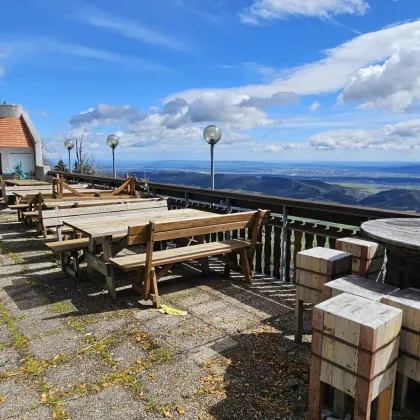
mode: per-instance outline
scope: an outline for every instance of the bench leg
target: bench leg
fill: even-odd
[[[158,290],[156,273],[154,269],[153,269],[150,275],[151,283],[151,289],[152,293],[150,295],[150,299],[151,297],[153,303],[153,307],[154,307],[158,309],[160,306],[159,299],[159,295]]]
[[[297,343],[301,343],[302,339],[303,325],[303,301],[296,298],[295,309],[295,342]]]
[[[144,300],[148,300],[149,299],[150,291],[150,287],[151,273],[149,272],[145,272],[143,276],[144,280],[143,281],[143,298]]]
[[[199,260],[202,270],[203,275],[207,276],[210,275],[209,261],[208,257],[206,257]],[[196,239],[198,244],[203,244],[204,242],[204,236],[202,235],[200,235],[195,238]]]
[[[242,251],[240,251],[240,257],[244,275],[246,283],[251,284],[252,284],[252,275],[248,257],[246,249]]]
[[[136,274],[135,278],[132,284],[132,289],[140,295],[144,294],[143,293],[143,289],[144,271],[145,270],[141,269],[137,271]]]
[[[115,280],[114,270],[113,266],[109,263],[107,263],[106,266],[107,271],[106,280],[108,293],[109,297],[113,300],[117,299],[116,287]]]

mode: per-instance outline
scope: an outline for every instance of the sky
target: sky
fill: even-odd
[[[22,0],[18,2],[2,2],[0,12],[3,21],[0,30],[0,101],[22,104],[49,148],[52,158],[66,157],[64,140],[83,137],[86,149],[100,159],[111,159],[111,150],[106,144],[107,135],[115,133],[121,139],[115,155],[122,160],[207,160],[210,148],[203,140],[202,131],[209,124],[218,124],[223,134],[215,152],[218,160],[286,161],[420,161],[420,0],[89,0]]]

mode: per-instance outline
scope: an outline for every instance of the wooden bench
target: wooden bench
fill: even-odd
[[[203,271],[208,272],[208,257],[239,253],[245,278],[248,283],[252,283],[252,275],[248,258],[253,258],[262,225],[269,221],[269,210],[259,210],[254,212],[247,212],[224,215],[218,215],[204,219],[195,219],[186,221],[164,222],[156,223],[151,220],[147,226],[133,226],[128,228],[128,245],[147,244],[146,254],[115,257],[110,259],[111,264],[127,272],[137,271],[137,279],[132,287],[140,292],[145,300],[151,299],[155,307],[159,307],[159,297],[157,281],[172,268],[174,264],[191,260],[202,260]],[[203,237],[208,234],[243,229],[252,228],[252,240],[236,239],[207,243],[203,243]],[[180,239],[189,237],[196,237],[198,244],[181,248],[154,251],[154,242]],[[159,272],[155,273],[155,267],[161,267]]]
[[[49,249],[55,253],[60,254],[62,269],[67,272],[76,277],[79,275],[79,264],[84,259],[84,255],[79,255],[79,252],[88,249],[89,238],[74,238],[63,241],[63,225],[64,221],[85,220],[91,220],[93,224],[97,219],[102,221],[107,220],[113,221],[120,215],[132,214],[137,215],[147,213],[154,214],[168,211],[168,200],[164,198],[158,198],[156,199],[139,199],[134,203],[131,202],[123,204],[88,207],[65,209],[59,209],[43,211],[43,216],[44,230],[54,227],[57,229],[57,237],[58,241],[51,242],[46,244]],[[116,235],[112,238],[114,242],[122,240],[127,235]]]

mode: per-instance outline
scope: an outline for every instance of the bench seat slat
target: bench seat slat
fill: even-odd
[[[62,241],[58,241],[47,243],[46,242],[46,246],[54,252],[57,253],[69,252],[83,250],[87,249],[89,242],[89,238],[79,238],[77,239],[73,239]],[[115,235],[113,238],[113,242],[117,242],[127,236],[122,234],[120,235]]]
[[[153,252],[153,257],[152,266],[160,266],[196,259],[200,259],[205,257],[226,254],[234,252],[238,252],[249,248],[251,243],[247,240],[240,240],[236,239],[232,240],[222,241],[190,246],[186,247],[176,248]],[[144,267],[146,262],[146,254],[138,254],[134,255],[112,258],[110,259],[111,263],[119,267],[127,272],[136,270],[141,267]]]
[[[89,240],[88,238],[81,238],[77,239],[73,239],[64,241],[59,241],[48,243],[45,245],[54,252],[57,253],[68,252],[86,249],[88,248]]]
[[[25,209],[30,205],[28,204],[17,204],[13,205],[9,205],[8,208],[12,210],[21,209]]]

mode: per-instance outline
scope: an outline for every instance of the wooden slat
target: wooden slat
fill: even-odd
[[[211,213],[204,213],[200,219],[198,218],[192,221],[187,221],[177,220],[172,222],[164,223],[160,223],[156,224],[156,233],[173,230],[178,230],[180,229],[207,226],[210,224],[220,224],[238,222],[253,222],[256,216],[256,212],[245,212],[241,213],[220,215],[216,215]]]
[[[150,214],[128,215],[122,215],[121,218],[112,220],[98,221],[94,224],[89,221],[71,221],[65,220],[64,224],[69,226],[77,231],[81,232],[93,238],[97,238],[107,236],[112,236],[121,233],[127,234],[128,228],[130,226],[146,226],[149,222],[151,220],[159,221],[159,219],[163,219],[165,221],[196,218],[209,213],[198,210],[188,209],[182,209],[163,212],[165,211],[156,210],[152,216]]]
[[[274,248],[273,253],[274,251],[273,259],[274,257],[273,266],[274,264],[273,271],[273,277],[280,279],[281,278],[280,271],[281,249],[281,238],[282,230],[279,226],[275,226],[274,229]]]
[[[160,232],[155,234],[155,241],[168,240],[178,238],[194,236],[228,231],[236,229],[247,228],[251,227],[253,222],[251,221],[239,221],[239,222],[216,224],[207,226],[186,228],[184,229],[173,230],[165,232]]]
[[[162,251],[157,251],[153,252],[153,256],[152,267],[161,266],[194,259],[200,259],[208,256],[212,256],[237,252],[242,249],[246,249],[250,247],[250,242],[241,240],[230,240],[222,242],[215,242],[187,247],[169,249]],[[110,259],[111,263],[121,268],[125,271],[133,271],[141,267],[145,266],[146,260],[146,254],[138,254],[121,257],[118,257]]]
[[[89,248],[88,247],[89,239],[87,238],[81,238],[79,239],[73,239],[65,241],[59,241],[48,243],[46,243],[46,246],[54,252],[57,253],[67,252],[85,249]]]
[[[271,264],[272,246],[271,248],[272,240],[272,227],[271,225],[267,225],[265,226],[264,235],[264,273],[268,275],[271,275]],[[256,270],[260,272],[260,269],[256,263]]]

